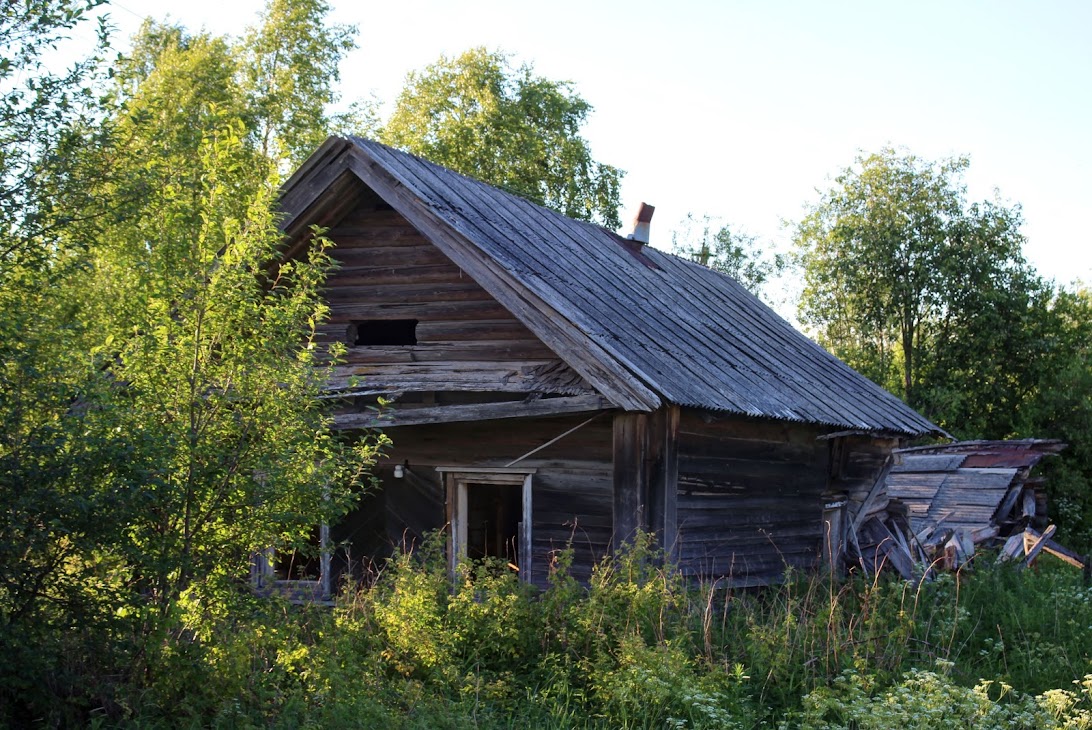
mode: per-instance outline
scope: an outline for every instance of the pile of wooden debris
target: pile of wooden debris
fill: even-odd
[[[1087,561],[1052,540],[1054,527],[1048,523],[1042,477],[1031,477],[1031,471],[1042,459],[1066,448],[1059,440],[1028,440],[1008,441],[972,441],[897,450],[877,480],[872,492],[849,526],[849,559],[869,573],[890,567],[907,579],[919,578],[936,568],[956,569],[966,564],[980,548],[1001,546],[1001,559],[1032,561],[1044,550],[1075,566],[1083,568]]]

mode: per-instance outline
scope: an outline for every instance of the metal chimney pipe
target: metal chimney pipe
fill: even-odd
[[[627,238],[643,244],[649,244],[650,224],[655,208],[655,207],[646,203],[642,202],[633,223],[633,231]]]

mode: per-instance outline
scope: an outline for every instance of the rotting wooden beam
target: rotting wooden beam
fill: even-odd
[[[1032,541],[1030,547],[1028,547],[1028,541],[1029,533],[1025,531],[1025,542],[1026,556],[1023,563],[1024,566],[1030,566],[1037,556],[1046,546],[1046,541],[1050,539],[1057,529],[1055,525],[1051,525],[1046,528],[1042,534]]]
[[[1049,537],[1044,540],[1042,550],[1077,568],[1085,568],[1087,559],[1081,556],[1058,543]],[[1031,528],[1026,529],[1033,534],[1038,535],[1039,533]]]
[[[527,402],[523,401],[454,405],[414,408],[391,407],[387,410],[334,415],[334,429],[344,430],[476,421],[558,415],[602,410],[612,408],[611,404],[599,395],[539,399]]]
[[[281,187],[278,205],[285,217],[282,221],[282,228],[291,228],[297,219],[317,198],[338,175],[346,169],[343,154],[352,144],[344,138],[329,137]]]
[[[995,521],[1000,522],[1008,521],[1012,516],[1013,510],[1022,493],[1024,486],[1019,480],[1014,480],[1015,483],[1011,485],[1006,495],[1000,504],[995,514]]]
[[[1087,569],[1089,564],[1086,559],[1051,539],[1056,528],[1052,524],[1042,534],[1030,527],[1009,537],[1000,551],[999,559],[1003,561],[1015,559],[1021,557],[1023,565],[1029,565],[1040,552],[1046,552],[1077,568]]]
[[[895,464],[895,459],[892,455],[887,458],[883,467],[875,479],[865,499],[860,506],[851,524],[851,530],[854,534],[859,530],[866,519],[872,506],[877,500],[881,492],[886,494],[886,482]]]

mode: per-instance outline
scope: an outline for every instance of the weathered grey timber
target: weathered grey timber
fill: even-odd
[[[704,267],[623,238],[603,228],[567,218],[491,186],[369,140],[332,138],[287,184],[285,230],[294,230],[309,201],[293,188],[308,176],[337,179],[333,171],[351,170],[506,306],[518,298],[522,306],[508,307],[548,344],[553,339],[585,343],[603,370],[625,382],[628,398],[618,397],[615,404],[630,410],[654,410],[662,400],[684,406],[864,430],[884,430],[915,436],[939,432],[936,426],[806,338],[731,278]],[[485,268],[491,276],[478,278],[473,271]],[[583,358],[569,363],[580,372]]]
[[[525,579],[543,585],[559,549],[572,547],[572,574],[587,581],[594,563],[640,530],[650,531],[685,573],[748,585],[777,581],[787,568],[806,569],[840,558],[847,528],[867,506],[893,450],[911,437],[942,433],[936,426],[814,344],[729,277],[587,223],[579,222],[418,158],[367,140],[335,137],[327,141],[283,187],[281,199],[288,257],[300,255],[312,239],[314,225],[325,229],[340,267],[326,281],[330,318],[317,330],[316,344],[342,343],[346,351],[326,385],[337,427],[349,431],[380,428],[394,444],[376,470],[381,484],[343,524],[330,527],[335,571],[359,573],[391,551],[418,544],[430,531],[443,530],[450,560],[488,556],[504,560]]]
[[[997,527],[990,538],[999,533],[1003,537],[1029,526],[1042,527],[1046,525],[1046,512],[1036,504],[1046,504],[1038,482],[1030,477],[1030,471],[1042,459],[1065,448],[1065,444],[1055,440],[1026,439],[1007,441],[973,441],[904,449],[898,452],[900,462],[887,478],[887,494],[907,504],[912,527],[916,531],[945,529],[986,536],[990,527]]]

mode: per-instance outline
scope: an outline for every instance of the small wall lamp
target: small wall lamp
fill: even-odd
[[[404,464],[398,464],[394,466],[393,476],[398,479],[402,479],[404,477],[406,469],[408,466],[408,461]]]

